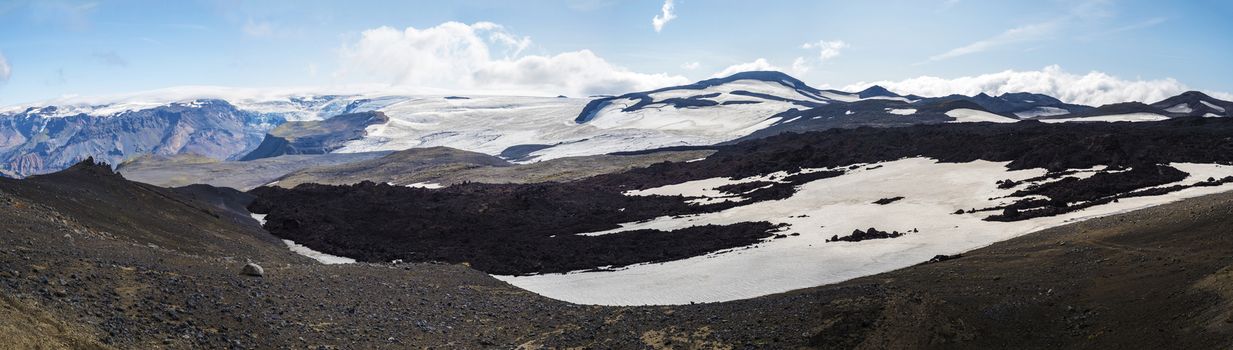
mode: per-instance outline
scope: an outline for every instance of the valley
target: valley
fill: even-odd
[[[462,347],[681,347],[731,348],[788,347],[835,348],[983,348],[1007,346],[1220,348],[1229,345],[1228,306],[1230,227],[1223,215],[1233,210],[1229,193],[1209,195],[1059,226],[989,245],[947,259],[827,285],[732,302],[643,307],[575,305],[548,299],[512,286],[460,264],[422,263],[367,263],[323,265],[294,254],[250,221],[224,219],[223,210],[174,192],[125,181],[95,166],[73,168],[54,178],[0,181],[0,222],[4,223],[0,289],[6,297],[0,333],[13,344],[39,344],[77,348],[318,347],[401,348],[418,344],[449,344]],[[262,279],[238,275],[245,259],[267,267]],[[83,191],[95,193],[95,205],[55,199]],[[39,321],[20,325],[18,315]],[[206,237],[215,243],[202,245],[196,240]],[[28,334],[24,329],[56,329]],[[1162,314],[1183,316],[1162,320]],[[1024,330],[1038,335],[1024,339]]]

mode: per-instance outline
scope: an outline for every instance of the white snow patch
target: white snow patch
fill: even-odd
[[[344,257],[336,256],[320,252],[294,242],[294,241],[284,239],[283,241],[289,248],[293,252],[313,259],[323,264],[329,265],[336,264],[347,264],[356,263],[357,261],[353,259]]]
[[[331,255],[317,251],[289,240],[283,239],[283,243],[293,252],[313,259],[323,264],[343,264],[356,263],[356,260],[349,258]],[[263,227],[266,223],[266,219],[267,214],[260,214],[250,213],[250,216],[259,222]]]
[[[1143,122],[1158,121],[1170,119],[1169,117],[1152,113],[1131,113],[1129,114],[1108,115],[1085,117],[1050,119],[1040,119],[1040,121],[1047,123],[1080,122]]]
[[[908,108],[900,109],[895,109],[887,108],[886,111],[887,113],[899,115],[911,115],[916,113],[917,109]]]
[[[434,189],[439,189],[445,187],[442,185],[437,183],[423,182],[420,182],[411,184],[405,186],[408,187],[415,188]]]
[[[1063,115],[1069,113],[1069,111],[1065,109],[1056,107],[1037,107],[1030,110],[1018,112],[1015,113],[1016,116],[1027,119],[1045,116]]]
[[[707,159],[707,157],[705,157],[701,158],[693,159],[685,161],[685,163],[690,163],[702,161]]]
[[[1172,113],[1189,113],[1194,110],[1186,103],[1182,103],[1165,109],[1165,111]]]
[[[266,218],[267,214],[260,214],[250,213],[251,217],[258,221],[261,226],[264,226],[266,223],[265,216]]]
[[[1017,122],[1018,120],[984,111],[971,109],[961,108],[949,111],[945,113],[946,115],[956,119],[954,122],[958,123],[969,122],[984,122],[1007,123]]]
[[[1211,102],[1201,100],[1200,102],[1210,108],[1222,113],[1226,111],[1223,107],[1210,103]]]
[[[1205,116],[1203,117],[1214,118],[1222,117],[1222,116],[1215,114],[1211,113],[1207,113],[1203,115]]]
[[[648,229],[671,230],[706,224],[722,225],[754,221],[791,224],[783,234],[799,234],[721,253],[656,264],[640,264],[613,271],[494,277],[551,298],[577,303],[615,305],[678,304],[735,300],[832,283],[915,265],[939,254],[955,254],[1068,222],[1142,208],[1206,194],[1228,191],[1233,185],[1191,188],[1160,196],[1125,198],[1112,203],[1062,215],[1015,222],[993,222],[981,220],[991,213],[954,215],[957,209],[982,208],[1007,203],[1010,199],[994,199],[1013,193],[1014,189],[998,189],[993,179],[1023,180],[1045,174],[1043,169],[1008,171],[1005,162],[940,163],[926,158],[909,158],[848,171],[845,175],[815,181],[802,185],[794,196],[784,200],[753,203],[714,213],[679,217],[661,217],[646,222],[626,224],[621,230]],[[714,186],[748,180],[720,179],[694,181],[629,193],[642,195],[653,194],[717,195]],[[892,239],[825,243],[829,237],[871,227],[888,231],[921,231]],[[1187,183],[1233,175],[1233,167],[1204,164],[1172,164],[1195,175],[1180,183]],[[897,196],[906,198],[887,205],[872,204],[878,199]],[[923,176],[928,177],[928,186],[921,186]]]

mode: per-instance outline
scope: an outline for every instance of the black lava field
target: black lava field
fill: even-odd
[[[673,260],[755,244],[774,235],[777,228],[766,222],[697,227],[670,232],[639,230],[596,236],[580,236],[575,234],[619,228],[619,224],[669,216],[714,212],[753,202],[791,197],[797,185],[822,178],[841,175],[849,165],[924,156],[944,162],[1007,161],[1009,170],[1043,168],[1062,177],[1053,183],[1021,187],[1016,195],[1042,194],[1057,200],[1040,202],[1024,200],[998,210],[986,220],[1014,221],[1078,210],[1084,206],[1066,206],[1063,202],[1097,205],[1129,196],[1161,194],[1181,187],[1143,189],[1184,178],[1187,174],[1163,164],[1172,162],[1233,163],[1233,120],[1221,118],[1178,118],[1161,122],[1133,123],[1048,124],[1032,121],[1006,124],[964,123],[887,128],[837,129],[799,134],[790,133],[736,144],[693,148],[716,149],[718,153],[698,162],[667,163],[565,183],[495,184],[466,183],[433,190],[365,183],[351,186],[302,185],[293,189],[259,188],[250,192],[258,197],[249,210],[267,214],[269,232],[323,252],[370,261],[388,260],[466,262],[483,271],[500,274],[548,273]],[[791,175],[752,185],[729,186],[719,189],[748,199],[743,201],[690,206],[683,197],[625,196],[622,192],[715,177],[740,178],[782,171],[793,173],[804,168],[831,168],[835,170]],[[1098,173],[1087,179],[1063,178],[1064,171],[1099,166],[1130,171]],[[1213,184],[1233,179],[1211,179]],[[928,174],[921,174],[923,183],[928,183]]]

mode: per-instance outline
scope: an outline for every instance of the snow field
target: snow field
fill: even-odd
[[[714,213],[682,217],[662,217],[641,223],[628,223],[615,230],[582,234],[595,235],[638,229],[674,230],[691,226],[759,221],[792,225],[781,234],[800,234],[781,239],[772,239],[751,247],[664,263],[635,265],[615,271],[496,277],[509,283],[555,299],[584,304],[625,305],[681,304],[735,300],[834,283],[914,265],[940,254],[956,254],[1056,225],[1229,190],[1233,185],[1192,188],[1160,196],[1132,198],[1063,215],[1013,222],[982,221],[990,212],[956,215],[955,210],[989,207],[1007,203],[1013,199],[1000,199],[1017,189],[997,189],[994,180],[1009,179],[1019,181],[1045,174],[1041,169],[1008,171],[1001,162],[941,163],[925,158],[909,158],[856,169],[842,176],[817,180],[800,186],[798,193],[786,200],[758,202]],[[715,186],[757,179],[719,179],[701,180],[628,193],[632,195],[684,195],[700,199],[720,199],[724,195],[712,190]],[[829,237],[871,227],[886,231],[920,231],[896,238],[850,242],[824,242]],[[1181,170],[1193,173],[1182,184],[1233,175],[1233,167],[1202,164],[1173,164]],[[878,199],[899,196],[906,198],[886,205],[872,204]]]

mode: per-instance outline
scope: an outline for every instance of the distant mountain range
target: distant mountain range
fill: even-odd
[[[204,94],[147,95],[113,100],[65,101],[0,108],[0,176],[21,177],[60,170],[88,157],[115,164],[143,156],[195,155],[221,160],[250,160],[288,154],[351,153],[443,146],[500,156],[510,161],[521,162],[678,146],[699,146],[766,137],[782,133],[868,126],[887,127],[954,122],[1014,122],[1024,120],[1051,122],[1150,121],[1182,117],[1227,117],[1233,115],[1233,103],[1193,91],[1150,104],[1132,102],[1095,107],[1067,103],[1046,95],[1027,93],[991,95],[927,97],[900,95],[877,85],[856,93],[818,89],[781,72],[755,71],[685,85],[590,99],[489,96],[412,96],[377,94],[290,94],[267,97],[241,97]]]

